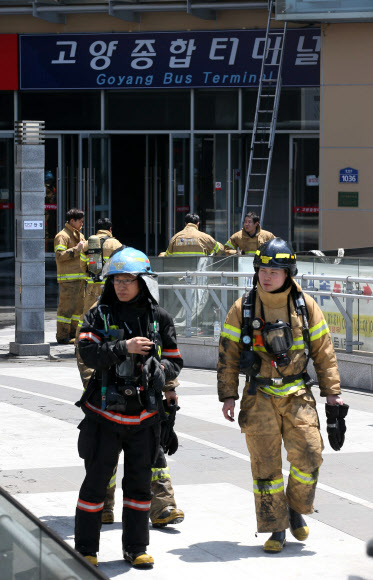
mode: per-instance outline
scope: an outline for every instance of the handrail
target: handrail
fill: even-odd
[[[244,291],[251,287],[244,286],[220,285],[199,285],[201,284],[185,285],[179,284],[163,285],[159,284],[159,289],[165,289],[163,290],[172,289],[183,290],[192,288],[193,289],[203,290],[207,289],[220,290],[242,290]],[[373,296],[371,296],[360,294],[355,294],[343,293],[319,290],[313,290],[308,288],[307,293],[312,295],[316,295],[340,298],[360,299],[365,300],[373,300]]]
[[[215,277],[238,278],[245,277],[249,278],[254,276],[254,272],[234,272],[212,271],[204,271],[200,270],[198,271],[165,272],[156,272],[157,276],[165,278],[174,277],[190,278],[193,277],[208,277],[212,278]],[[329,275],[321,275],[304,274],[294,277],[295,280],[328,280],[350,282],[373,284],[373,277],[357,277],[351,276]]]
[[[228,291],[245,292],[252,284],[253,272],[196,271],[185,271],[173,272],[159,272],[157,276],[164,281],[158,285],[161,291],[173,291],[179,302],[185,310],[185,337],[192,337],[192,319],[196,317],[196,307],[202,302],[206,303],[206,294],[199,295],[194,293],[201,291],[207,292],[215,305],[214,309],[220,311],[219,317],[222,326],[223,326],[229,307]],[[345,334],[345,340],[342,336],[342,346],[344,343],[346,352],[353,352],[353,345],[361,345],[365,343],[354,339],[354,324],[356,318],[353,312],[354,300],[365,301],[369,304],[373,299],[373,295],[365,294],[353,285],[358,284],[368,284],[373,285],[373,277],[314,274],[304,274],[294,277],[309,295],[316,297],[331,298],[334,302],[344,320],[343,331],[337,334]],[[338,282],[344,285],[343,292],[332,290],[317,289],[313,286],[306,286],[308,281],[323,282],[328,281]],[[207,281],[213,279],[220,279],[220,283],[201,283],[201,279]],[[167,284],[167,279],[177,279],[175,283]],[[361,319],[366,326],[367,320],[358,318],[359,329]],[[235,284],[233,280],[241,280],[241,285]],[[242,285],[242,279],[245,279],[246,285]],[[358,316],[363,316],[359,311]]]

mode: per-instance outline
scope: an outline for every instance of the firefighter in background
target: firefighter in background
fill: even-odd
[[[102,274],[102,268],[114,251],[125,248],[112,234],[112,222],[107,218],[101,218],[96,221],[97,236],[92,236],[85,242],[80,255],[81,267],[86,277],[86,286],[83,313],[80,320],[77,332],[76,344],[78,344],[78,339],[84,316],[100,298],[104,285]],[[163,449],[160,447],[159,453],[156,464],[152,467],[152,498],[150,512],[150,517],[153,527],[163,528],[171,524],[181,523],[184,519],[184,512],[177,507],[174,495],[169,469]],[[109,524],[114,523],[114,513],[117,467],[116,465],[107,489],[102,515],[102,523]],[[95,369],[86,367],[77,348],[76,353],[79,372],[85,390]],[[173,391],[180,383],[176,379],[167,383],[166,388]]]
[[[276,237],[271,232],[264,230],[262,230],[259,221],[259,216],[254,212],[250,212],[245,215],[243,229],[233,234],[224,246],[225,255],[245,254],[254,255],[258,248],[264,243]]]
[[[123,533],[122,537],[123,557],[135,567],[150,567],[155,561],[146,552],[149,541],[149,528],[148,523],[151,500],[151,467],[158,453],[160,433],[160,418],[164,412],[162,390],[169,406],[172,400],[177,404],[177,395],[173,389],[167,389],[166,384],[177,377],[183,365],[177,345],[174,324],[169,314],[158,305],[158,285],[148,259],[143,253],[132,248],[125,248],[114,253],[105,266],[104,275],[106,281],[99,305],[91,309],[85,316],[79,339],[79,350],[84,362],[96,371],[79,403],[86,416],[79,426],[80,431],[78,446],[80,456],[85,460],[86,476],[80,490],[75,522],[75,548],[96,566],[102,514],[106,489],[117,461],[119,452],[124,449],[123,508]]]
[[[218,395],[223,404],[222,412],[227,420],[234,421],[235,402],[238,398],[238,384],[239,372],[246,374],[246,382],[242,397],[238,420],[250,454],[258,532],[268,532],[272,534],[264,545],[265,552],[280,552],[285,544],[285,530],[290,526],[291,534],[301,542],[308,537],[309,531],[302,514],[311,514],[319,471],[322,461],[323,442],[320,433],[316,403],[310,388],[312,382],[306,372],[309,359],[313,359],[322,397],[327,397],[326,414],[329,423],[329,412],[341,416],[348,406],[343,404],[337,362],[328,327],[320,308],[311,296],[302,293],[301,288],[293,279],[297,272],[296,257],[290,245],[278,237],[260,246],[255,256],[253,290],[236,301],[228,313],[220,339],[218,370]],[[285,495],[281,458],[282,439],[291,465],[289,478]],[[329,439],[333,448],[337,450],[332,441],[328,426]]]
[[[80,268],[84,275],[86,282],[84,297],[83,311],[79,321],[76,333],[76,339],[78,340],[79,335],[84,316],[95,303],[101,295],[104,284],[102,277],[102,270],[103,266],[114,251],[123,246],[112,234],[112,222],[107,218],[99,218],[96,222],[96,234],[85,241],[80,253]],[[84,369],[80,370],[80,361],[83,365],[78,353],[78,365],[83,383],[84,389],[92,373],[91,370],[85,379]]]
[[[198,215],[189,213],[185,217],[185,228],[173,236],[170,241],[166,254],[167,258],[172,256],[177,257],[184,256],[188,257],[197,256],[222,255],[224,250],[223,246],[209,235],[199,230],[200,219]]]
[[[80,252],[84,244],[85,239],[81,231],[84,220],[84,211],[74,208],[68,211],[66,215],[66,222],[64,228],[54,237],[54,249],[57,268],[57,281],[59,284],[59,300],[57,312],[57,332],[56,336],[58,344],[73,344],[75,340],[76,329],[83,309],[84,283],[85,274],[81,272],[80,265]]]

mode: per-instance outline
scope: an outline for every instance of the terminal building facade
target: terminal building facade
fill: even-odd
[[[93,233],[97,217],[111,217],[115,237],[154,256],[166,249],[171,236],[183,227],[184,215],[192,210],[201,216],[202,229],[224,244],[241,226],[241,214],[268,11],[268,2],[186,2],[182,1],[124,2],[61,0],[57,2],[0,1],[0,60],[3,70],[0,85],[0,259],[14,257],[14,122],[18,120],[43,120],[46,126],[45,195],[46,254],[52,258],[54,236],[64,225],[66,209],[79,206],[86,212],[85,237]],[[371,191],[373,70],[370,64],[373,53],[373,26],[366,1],[364,22],[356,21],[351,11],[326,23],[319,13],[302,14],[305,5],[314,6],[317,2],[280,2],[272,28],[281,30],[284,18],[290,19],[284,53],[283,80],[267,204],[262,226],[293,243],[296,250],[372,247],[370,232],[373,202]],[[278,57],[276,34],[271,39],[274,66]],[[288,6],[300,5],[298,13],[290,14]]]

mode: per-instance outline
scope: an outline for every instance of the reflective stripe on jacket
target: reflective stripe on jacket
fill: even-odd
[[[66,221],[64,229],[57,234],[54,239],[54,249],[57,267],[57,282],[66,282],[80,280],[85,278],[85,276],[80,269],[80,259],[79,252],[74,249],[77,244],[85,239],[82,233],[74,228]]]
[[[308,320],[310,336],[311,353],[322,396],[340,394],[340,380],[336,357],[327,324],[319,307],[311,296],[304,294],[309,316]],[[242,297],[233,304],[228,314],[220,337],[218,371],[218,390],[219,400],[223,401],[227,398],[232,397],[238,399],[239,360],[243,345],[240,339],[242,320]],[[281,373],[286,376],[296,375],[302,371],[306,360],[302,331],[302,317],[297,315],[292,299],[290,299],[291,324],[293,336],[293,345],[288,353],[291,362],[288,366],[280,368]],[[262,301],[266,322],[274,322],[278,319],[288,323],[287,297],[290,291],[290,287],[284,292],[276,294],[264,292],[258,284],[256,296],[255,316],[260,316],[260,298]],[[268,379],[281,378],[276,369],[272,364],[272,356],[266,351],[260,331],[253,331],[253,349],[261,360],[260,376]],[[292,383],[269,386],[258,385],[259,389],[272,395],[283,396],[291,394],[303,387],[304,383],[301,378]],[[251,396],[247,394],[248,381],[242,397]],[[298,290],[301,288],[294,282]]]
[[[173,236],[170,241],[166,254],[168,257],[173,256],[177,257],[184,256],[193,256],[218,255],[223,254],[223,246],[206,233],[199,231],[197,224],[188,223],[184,229]]]
[[[256,234],[252,237],[243,229],[233,234],[223,247],[226,255],[235,254],[239,251],[241,251],[246,254],[250,254],[254,255],[260,245],[276,237],[271,232],[261,229],[260,224],[258,224]]]

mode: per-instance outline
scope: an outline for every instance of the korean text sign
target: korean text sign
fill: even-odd
[[[258,85],[265,44],[265,30],[226,30],[217,31],[134,33],[70,34],[48,35],[20,35],[20,89],[123,89],[217,87],[250,87]],[[319,86],[320,30],[313,29],[292,29],[288,31],[285,45],[283,75],[283,86]],[[281,34],[271,36],[270,66],[266,67],[266,78],[275,78],[280,57]]]

